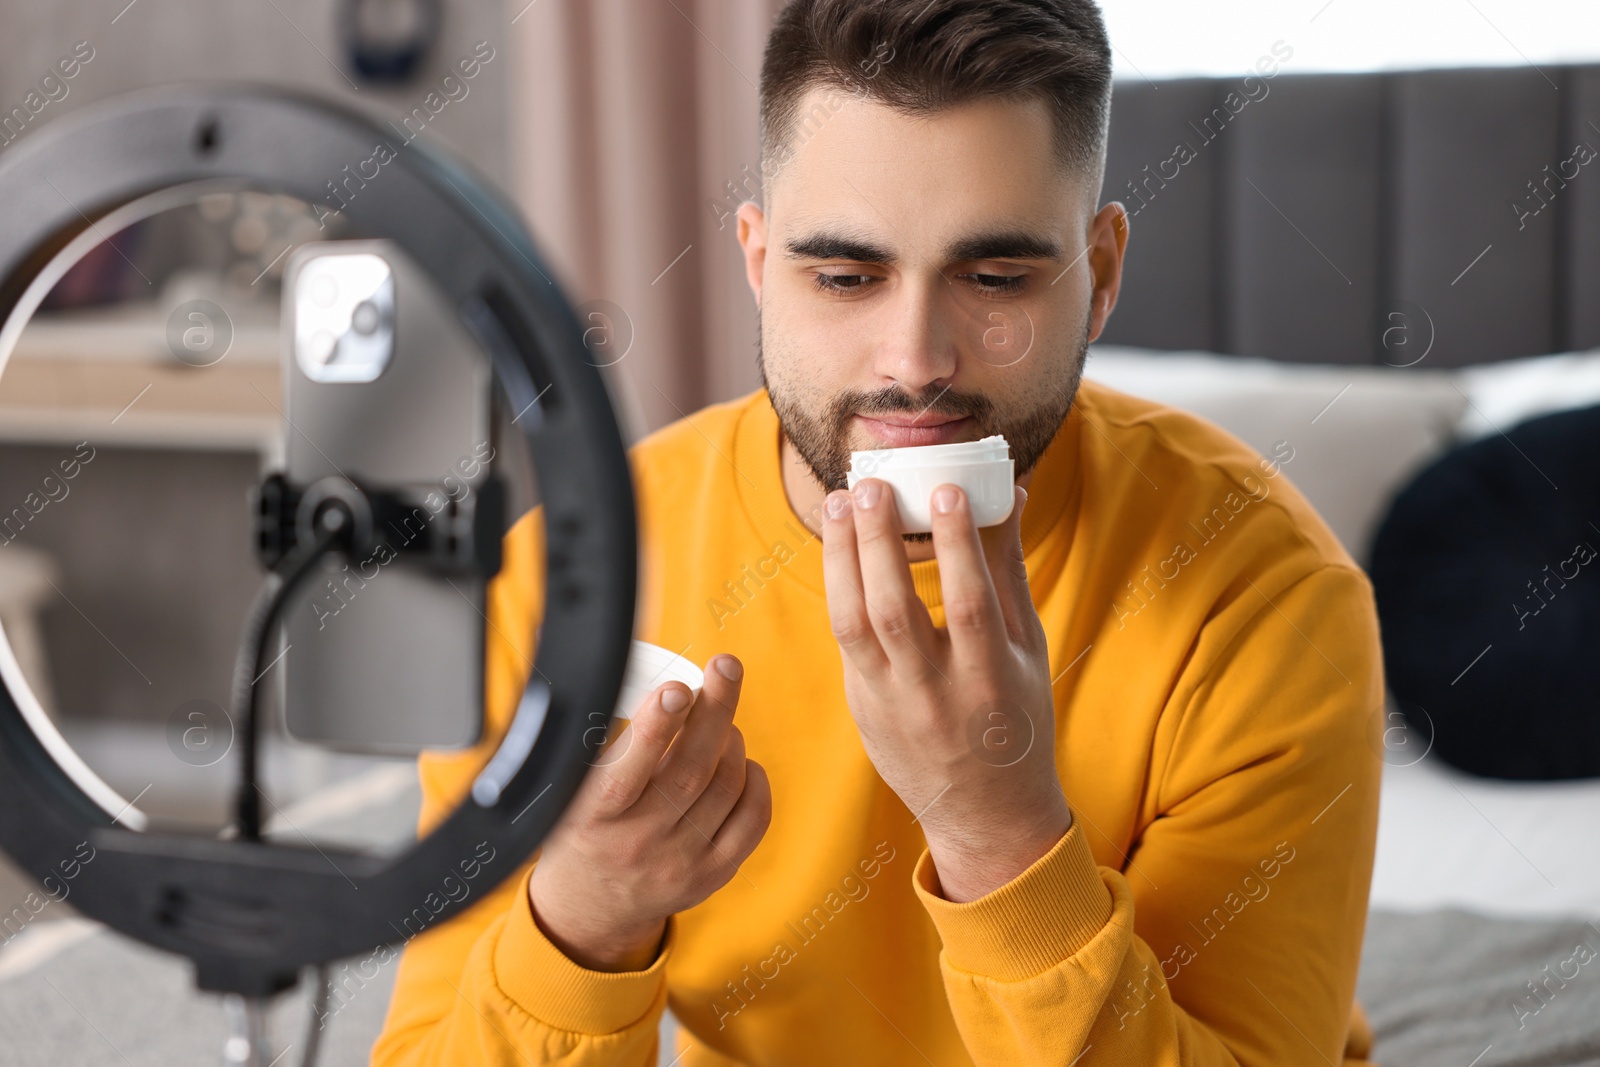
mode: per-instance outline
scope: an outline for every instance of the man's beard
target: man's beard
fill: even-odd
[[[897,412],[922,413],[949,418],[970,417],[980,432],[972,440],[997,434],[1005,436],[1018,478],[1032,471],[1055,437],[1069,411],[1080,382],[1088,345],[1089,322],[1086,314],[1083,333],[1074,357],[1056,381],[1043,384],[1048,395],[1037,405],[1013,418],[997,414],[993,401],[983,394],[959,392],[947,387],[929,388],[916,397],[892,386],[872,392],[845,390],[834,397],[820,416],[814,416],[785,391],[774,391],[766,375],[760,336],[760,313],[757,309],[757,368],[761,386],[766,388],[784,433],[826,492],[847,488],[852,450],[848,440],[849,422],[855,414],[870,416]],[[906,541],[928,541],[930,533],[903,534]]]

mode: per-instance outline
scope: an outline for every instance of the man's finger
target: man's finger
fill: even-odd
[[[755,761],[747,760],[745,787],[737,803],[717,833],[712,836],[710,848],[716,859],[727,866],[729,878],[759,844],[770,824],[772,811],[772,798],[769,780],[763,767]]]
[[[651,777],[662,792],[656,794],[681,814],[698,798],[712,779],[726,743],[740,693],[743,668],[737,658],[726,653],[714,657],[707,665],[702,691],[688,714],[684,727]]]
[[[1013,639],[1021,641],[1040,628],[1030,589],[1020,535],[1021,518],[1027,495],[1024,488],[1013,486],[1014,501],[1012,511],[1004,523],[980,531],[995,591],[1009,632]]]
[[[932,621],[913,584],[892,487],[880,479],[864,479],[856,485],[853,508],[862,583],[862,595],[879,641],[899,677],[915,683],[932,669],[928,653],[934,646]]]
[[[671,681],[657,688],[638,710],[622,731],[610,741],[599,762],[585,779],[584,788],[591,790],[602,810],[609,814],[618,814],[634,804],[644,792],[651,775],[684,725],[693,694],[683,682]],[[619,752],[615,757],[607,756],[610,751]]]
[[[853,499],[850,493],[841,490],[829,494],[823,507],[824,571],[825,593],[832,631],[846,659],[861,675],[872,676],[887,669],[888,660],[870,620],[862,586],[857,538],[854,525]]]
[[[697,832],[709,838],[716,833],[728,816],[744,789],[746,778],[746,750],[743,736],[737,725],[730,725],[728,737],[712,780],[701,795],[686,810],[683,817]]]
[[[930,501],[933,535],[946,622],[955,654],[968,663],[979,662],[998,649],[1006,639],[1005,622],[990,571],[990,564],[973,517],[967,494],[955,484],[936,487]]]

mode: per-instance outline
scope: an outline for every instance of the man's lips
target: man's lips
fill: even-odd
[[[950,418],[945,416],[929,415],[918,417],[894,417],[874,418],[858,414],[854,416],[871,436],[888,447],[894,448],[951,443],[959,439],[971,421],[969,417]]]

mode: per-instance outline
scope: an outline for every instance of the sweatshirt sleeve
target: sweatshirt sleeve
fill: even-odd
[[[945,990],[966,1047],[977,1067],[1067,1067],[1339,1064],[1346,1054],[1375,848],[1382,761],[1367,742],[1368,717],[1384,700],[1381,654],[1370,583],[1354,568],[1330,563],[1267,597],[1268,583],[1250,584],[1204,628],[1188,672],[1179,679],[1153,759],[1154,813],[1134,839],[1123,870],[1095,864],[1086,823],[1065,784],[1074,816],[1070,828],[1051,850],[1009,883],[976,900],[956,904],[943,898],[930,854],[924,849],[913,871],[914,889],[943,940],[940,964]]]
[[[613,973],[588,970],[569,959],[547,938],[534,919],[526,887],[538,853],[473,905],[446,922],[421,930],[404,943],[387,1017],[369,1058],[374,1067],[454,1067],[459,1064],[530,1065],[560,1064],[569,1067],[652,1067],[657,1061],[659,1022],[666,1003],[665,968],[677,936],[677,920],[670,919],[656,960],[645,970]],[[489,584],[486,621],[485,740],[471,749],[452,753],[425,752],[417,761],[422,798],[418,837],[425,836],[457,807],[504,734],[532,667],[536,620],[542,615],[542,530],[538,508],[518,521],[505,538],[503,570]]]

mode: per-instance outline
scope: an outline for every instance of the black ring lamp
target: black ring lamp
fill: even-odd
[[[429,835],[396,856],[126,829],[128,809],[66,749],[17,669],[8,644],[0,649],[0,847],[41,883],[86,839],[96,852],[74,880],[74,906],[125,935],[193,961],[197,986],[204,990],[262,999],[295,986],[300,970],[402,941],[401,921],[426,902],[432,923],[443,922],[468,905],[439,895],[440,880],[487,840],[498,856],[483,874],[498,885],[531,855],[572,797],[603,739],[591,724],[610,720],[630,647],[637,581],[634,498],[625,449],[602,378],[588,358],[579,322],[514,213],[465,168],[416,143],[401,148],[341,211],[357,227],[392,240],[424,270],[483,347],[518,419],[535,468],[545,519],[547,594],[536,663],[511,726],[462,805]],[[58,253],[117,208],[175,187],[227,182],[322,203],[329,184],[349,162],[367,159],[391,134],[359,113],[280,88],[212,84],[147,90],[83,109],[50,124],[0,157],[0,373],[25,319],[43,295],[34,281]]]

